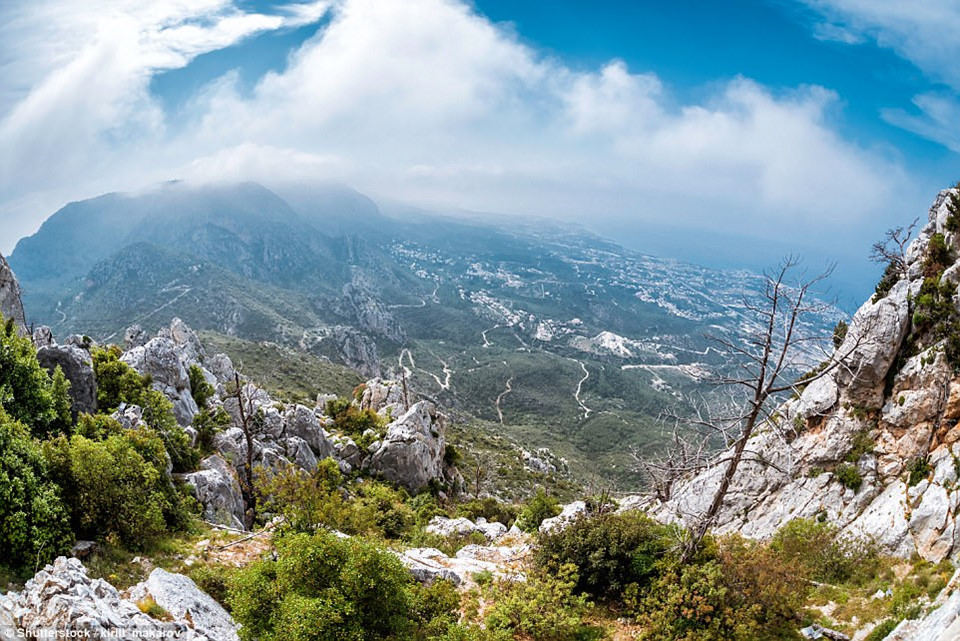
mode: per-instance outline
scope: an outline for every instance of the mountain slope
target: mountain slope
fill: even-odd
[[[412,386],[448,406],[478,429],[501,432],[531,448],[546,447],[567,459],[580,476],[600,475],[619,486],[637,486],[630,449],[655,447],[661,438],[658,417],[667,408],[684,405],[687,395],[711,393],[704,380],[730,364],[704,333],[735,337],[749,319],[745,302],[759,295],[762,279],[746,272],[721,272],[633,253],[578,228],[536,221],[507,227],[483,217],[453,219],[422,212],[403,218],[382,216],[373,202],[351,190],[326,187],[289,189],[294,206],[262,186],[252,184],[203,186],[175,183],[132,195],[116,194],[67,206],[52,216],[35,236],[21,241],[10,260],[23,282],[30,321],[50,325],[56,333],[83,332],[98,340],[115,340],[134,321],[152,332],[179,316],[198,329],[295,348],[350,365],[368,376],[406,377]],[[829,309],[807,328],[826,334],[843,315]]]
[[[736,531],[750,537],[767,538],[793,518],[813,518],[834,523],[847,535],[874,538],[884,552],[907,558],[915,554],[933,563],[960,555],[960,524],[958,520],[960,456],[960,366],[955,342],[960,326],[957,292],[960,281],[960,241],[952,211],[960,202],[960,190],[943,191],[930,209],[928,222],[906,252],[906,275],[892,279],[858,310],[838,351],[843,364],[777,409],[778,424],[767,424],[747,443],[747,454],[716,521],[720,532]],[[663,520],[692,520],[703,514],[725,466],[721,462],[674,488],[670,500],[650,508]]]

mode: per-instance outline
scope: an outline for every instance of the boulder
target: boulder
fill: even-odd
[[[146,581],[130,589],[130,597],[139,600],[149,596],[175,619],[188,621],[196,632],[212,640],[221,641],[238,641],[238,626],[220,604],[199,589],[195,583],[187,576],[171,573],[161,568],[155,568]]]
[[[452,519],[440,516],[432,517],[426,528],[426,532],[446,537],[459,535],[463,536],[475,533],[483,534],[490,541],[494,541],[507,533],[507,527],[500,522],[488,522],[483,518],[478,518],[476,522],[464,517]]]
[[[244,505],[240,486],[234,470],[222,457],[215,455],[202,460],[199,471],[185,474],[182,479],[193,488],[193,494],[203,507],[203,518],[208,521],[237,529],[244,530]]]
[[[562,507],[561,513],[555,517],[544,519],[539,528],[539,532],[548,532],[558,528],[561,529],[573,521],[579,516],[587,512],[587,507],[585,501],[576,501]]]
[[[322,459],[332,456],[334,452],[333,444],[322,430],[318,419],[313,410],[302,405],[297,404],[287,408],[283,414],[284,428],[284,434],[288,437],[296,437],[306,442],[313,451],[317,458]]]
[[[370,472],[401,485],[411,492],[417,492],[435,479],[440,481],[444,480],[445,419],[430,401],[421,401],[412,406],[410,410],[388,425],[386,434],[379,446],[368,459]]]
[[[171,621],[159,621],[142,612],[134,602],[123,598],[118,590],[102,579],[91,580],[81,562],[75,558],[59,557],[29,580],[21,593],[10,592],[0,599],[0,627],[17,638],[49,638],[42,636],[53,631],[64,638],[84,638],[98,641],[157,638],[200,641],[231,637],[207,637],[191,625],[188,618],[175,618]]]
[[[54,344],[41,347],[37,350],[37,359],[40,365],[52,373],[59,366],[70,383],[69,393],[71,400],[71,409],[75,417],[80,413],[95,414],[97,407],[97,385],[90,353],[85,350],[73,345],[65,345],[61,346]]]

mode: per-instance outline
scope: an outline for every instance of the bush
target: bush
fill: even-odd
[[[770,542],[770,549],[789,562],[796,562],[802,570],[804,577],[815,581],[834,584],[856,583],[860,585],[875,576],[879,562],[879,554],[873,544],[857,539],[841,537],[835,525],[810,519],[794,519],[781,528]]]
[[[193,364],[189,368],[189,378],[191,390],[191,394],[198,406],[201,410],[205,408],[209,399],[213,397],[215,393],[215,389],[206,379],[200,366]]]
[[[63,505],[59,488],[49,479],[46,464],[39,447],[31,438],[27,428],[14,420],[0,406],[0,550],[3,550],[0,564],[9,565],[13,570],[30,569],[49,561],[66,550],[71,540],[67,513]]]
[[[862,484],[862,476],[857,466],[853,464],[844,462],[838,465],[834,471],[834,477],[844,486],[851,489],[855,492],[859,491]]]
[[[27,427],[33,435],[42,436],[52,433],[69,431],[72,419],[69,415],[70,401],[67,392],[69,385],[62,373],[55,371],[53,379],[38,363],[34,346],[29,337],[20,336],[12,319],[4,320],[0,314],[0,404],[9,417]]]
[[[91,538],[102,537],[119,542],[130,548],[140,548],[165,531],[184,528],[189,524],[191,511],[196,504],[175,487],[165,472],[167,456],[160,437],[148,430],[125,430],[121,433],[111,434],[101,441],[95,441],[78,434],[70,438],[62,436],[44,443],[43,450],[50,467],[51,477],[62,487],[65,503],[69,509],[74,532],[81,537]]]
[[[832,340],[835,349],[839,349],[846,337],[849,328],[847,323],[843,320],[839,320],[833,331]]]
[[[646,515],[636,512],[627,512],[623,514],[607,514],[593,517],[581,516],[566,527],[541,535],[535,557],[536,564],[548,572],[556,573],[563,565],[572,564],[577,570],[577,593],[587,593],[598,599],[618,599],[629,585],[634,584],[642,588],[652,581],[661,562],[666,559],[679,538],[677,530],[671,526],[662,525]]]
[[[890,618],[883,621],[876,626],[864,640],[865,641],[883,641],[896,628],[900,621],[899,619]]]
[[[486,497],[482,499],[474,499],[457,506],[457,516],[462,516],[475,521],[479,518],[483,518],[490,522],[498,522],[510,527],[518,519],[518,510],[516,506],[500,502],[495,497]]]
[[[898,264],[894,261],[890,261],[887,265],[882,276],[875,289],[875,293],[873,297],[873,302],[875,303],[886,297],[889,292],[893,287],[901,278],[901,272]]]
[[[907,470],[909,474],[908,481],[908,485],[912,487],[917,485],[926,478],[933,470],[927,458],[922,456],[915,458],[908,463]]]
[[[348,399],[342,398],[328,400],[324,412],[334,420],[334,428],[344,434],[354,439],[361,448],[365,447],[370,444],[363,441],[362,436],[368,428],[381,435],[387,423],[386,419],[370,409],[360,409]]]
[[[230,416],[224,409],[219,407],[212,411],[204,406],[194,417],[192,424],[193,428],[197,431],[197,441],[196,446],[202,456],[208,455],[214,453],[213,440],[216,434],[225,427],[230,424],[231,420]]]
[[[529,576],[527,581],[502,580],[492,585],[487,591],[488,597],[493,603],[485,619],[486,626],[492,630],[508,631],[521,638],[548,641],[571,641],[585,638],[591,631],[585,620],[592,607],[585,595],[576,596],[573,591],[578,581],[576,569],[571,563],[560,567],[556,575],[542,573]]]
[[[200,452],[191,446],[187,435],[175,420],[172,404],[162,393],[151,388],[149,377],[143,377],[120,359],[122,353],[116,345],[93,350],[93,364],[98,386],[98,406],[101,411],[109,413],[115,411],[121,403],[139,405],[143,410],[143,421],[160,436],[173,464],[175,472],[193,471],[199,464]]]
[[[397,557],[375,545],[357,538],[342,539],[323,531],[312,534],[289,534],[276,541],[276,560],[262,560],[239,571],[231,583],[228,599],[235,619],[242,624],[240,635],[243,640],[259,639],[264,641],[343,640],[410,638],[416,617],[410,576]]]
[[[405,493],[373,480],[367,480],[352,485],[353,496],[346,495],[341,488],[342,477],[335,461],[329,458],[321,461],[312,473],[307,473],[291,465],[276,472],[267,472],[257,478],[255,484],[261,503],[261,512],[284,515],[293,531],[312,532],[323,526],[350,534],[365,534],[391,538],[399,538],[410,531],[416,520],[416,515],[406,501],[408,497]]]
[[[808,587],[797,571],[796,565],[784,561],[762,544],[734,538],[724,541],[716,559],[694,564],[668,566],[652,585],[647,594],[627,601],[637,613],[639,623],[645,628],[639,638],[648,641],[738,641],[798,639],[797,626]]]
[[[522,530],[529,533],[536,533],[545,519],[557,516],[562,511],[559,502],[555,497],[548,495],[543,487],[537,487],[535,494],[524,506],[516,520],[516,525]]]

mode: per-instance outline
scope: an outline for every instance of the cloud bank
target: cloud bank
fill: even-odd
[[[41,3],[2,17],[0,66],[5,91],[0,96],[0,207],[6,223],[0,245],[5,250],[65,200],[172,178],[283,180],[337,179],[376,195],[441,207],[556,216],[580,221],[608,215],[638,226],[657,220],[691,228],[810,236],[810,226],[847,232],[873,215],[894,216],[910,180],[893,154],[850,142],[840,131],[842,99],[824,87],[806,86],[776,91],[743,77],[720,79],[695,103],[680,101],[667,80],[613,59],[599,69],[577,70],[520,42],[510,28],[495,24],[456,0],[346,0],[281,6],[264,13],[247,13],[227,0],[140,2],[117,0],[96,8],[89,2]],[[252,89],[239,87],[238,73],[227,73],[198,91],[177,114],[167,113],[148,87],[154,74],[186,66],[199,54],[233,45],[258,34],[315,22],[327,15],[330,21],[293,52],[284,70],[265,74]]]

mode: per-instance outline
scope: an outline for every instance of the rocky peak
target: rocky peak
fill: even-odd
[[[845,356],[842,366],[806,387],[800,396],[789,400],[776,410],[777,429],[761,429],[746,445],[751,455],[741,466],[717,520],[718,532],[737,532],[755,538],[767,538],[793,518],[819,518],[837,524],[844,534],[874,538],[887,553],[908,557],[916,553],[929,561],[960,558],[960,491],[957,462],[960,458],[960,378],[951,339],[960,329],[958,313],[960,270],[960,236],[951,209],[954,191],[941,192],[930,211],[927,222],[907,248],[904,274],[866,301],[856,313],[838,353]],[[723,471],[721,463],[676,486],[669,501],[654,504],[651,511],[663,521],[685,521],[704,512]]]
[[[4,257],[0,254],[0,311],[5,319],[12,317],[19,326],[25,327],[25,318],[23,306],[21,300],[21,292],[19,284],[12,270]]]

